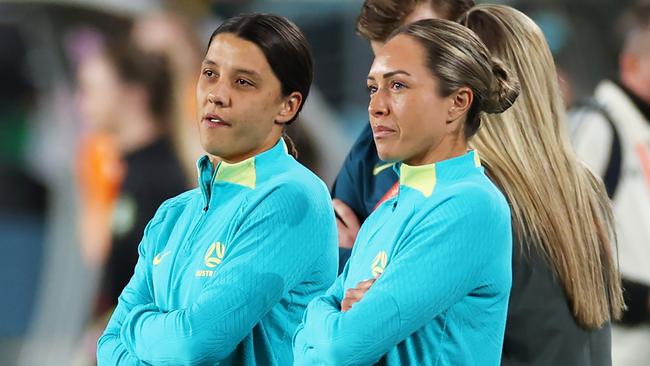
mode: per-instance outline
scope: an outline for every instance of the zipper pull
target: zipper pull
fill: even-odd
[[[203,212],[207,212],[209,207],[209,204],[206,204],[203,209]]]

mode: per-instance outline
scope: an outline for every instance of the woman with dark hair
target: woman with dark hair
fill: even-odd
[[[468,149],[468,141],[478,130],[484,113],[501,113],[512,105],[518,94],[518,84],[498,60],[493,59],[484,44],[467,28],[447,20],[421,20],[398,30],[377,54],[368,77],[370,123],[379,156],[383,161],[392,161],[399,176],[399,193],[379,206],[364,223],[359,233],[350,259],[342,274],[324,296],[314,299],[307,308],[303,321],[294,337],[294,356],[297,365],[497,365],[500,361],[511,280],[511,228],[509,207],[503,195],[486,176],[476,152]]]
[[[120,296],[118,305],[98,346],[99,364],[142,364],[288,365],[292,363],[291,338],[307,303],[331,284],[336,276],[336,232],[334,215],[326,186],[307,169],[295,161],[282,137],[285,126],[295,120],[307,97],[312,79],[312,61],[308,44],[299,29],[285,18],[263,14],[237,16],[221,24],[211,37],[197,86],[200,137],[203,149],[220,161],[205,156],[198,161],[199,187],[165,202],[148,225],[139,248],[140,255],[133,277]]]

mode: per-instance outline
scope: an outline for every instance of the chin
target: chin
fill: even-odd
[[[210,155],[215,156],[221,156],[223,153],[223,147],[218,145],[213,142],[202,142],[202,147],[205,152]]]
[[[391,153],[387,151],[384,151],[378,150],[378,155],[381,160],[387,162],[395,162],[400,160],[396,155]]]

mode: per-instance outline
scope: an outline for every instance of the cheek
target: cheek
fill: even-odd
[[[449,106],[446,103],[446,99],[440,98],[436,96],[424,95],[417,102],[413,109],[418,114],[422,116],[426,116],[426,118],[422,118],[426,123],[427,126],[436,126],[447,120],[446,119]]]
[[[409,125],[409,121],[412,109],[413,109],[412,101],[407,96],[401,95],[395,95],[391,98],[390,103],[391,113],[392,113],[398,129],[401,130],[405,127]]]
[[[197,83],[196,90],[196,100],[199,105],[200,105],[204,104],[207,100],[207,87],[205,83],[201,78]]]
[[[398,126],[401,141],[407,146],[413,147],[414,146],[429,145],[438,139],[444,132],[444,127],[446,123],[446,106],[441,101],[434,98],[426,97],[421,98],[413,98],[408,100],[404,100],[399,103],[397,108],[399,120]]]
[[[274,116],[278,114],[281,109],[282,103],[282,97],[276,93],[270,91],[266,92],[259,104],[262,109],[268,114]]]
[[[405,138],[418,133],[422,121],[428,118],[422,107],[422,101],[416,98],[410,97],[403,95],[398,95],[393,100],[393,111],[396,117],[398,130],[401,137]]]
[[[269,128],[274,125],[274,122],[281,108],[281,102],[279,96],[274,93],[268,92],[262,92],[254,98],[251,98],[244,108],[243,114],[244,113],[254,122],[259,126],[263,128],[262,126]]]
[[[254,97],[250,95],[238,95],[240,102],[233,100],[233,107],[236,103],[237,106],[234,117],[239,121],[240,127],[238,133],[242,135],[252,136],[265,136],[274,124],[273,120],[275,116],[275,105],[271,103],[266,95],[258,95]],[[238,97],[233,95],[234,99]]]

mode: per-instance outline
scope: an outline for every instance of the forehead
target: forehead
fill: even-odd
[[[400,69],[408,72],[412,74],[416,74],[426,70],[425,65],[425,53],[423,48],[416,40],[409,36],[403,35],[398,35],[387,42],[379,51],[376,56],[370,71],[370,75],[377,74],[382,74],[396,69]]]
[[[255,71],[262,75],[271,71],[270,65],[261,49],[254,43],[236,36],[230,33],[221,33],[214,37],[205,57],[204,63],[214,63],[223,68],[229,68],[250,70]]]

